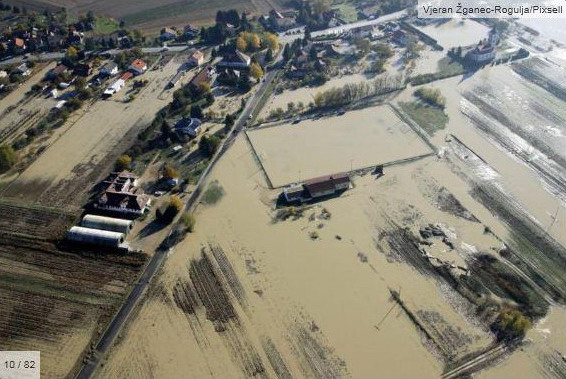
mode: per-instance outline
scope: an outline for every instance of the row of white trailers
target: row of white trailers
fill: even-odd
[[[75,242],[117,248],[123,248],[128,249],[128,246],[125,242],[125,237],[133,227],[133,221],[129,220],[95,215],[85,215],[82,220],[79,226],[73,226],[67,233],[67,240]]]

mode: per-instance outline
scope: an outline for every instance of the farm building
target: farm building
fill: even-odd
[[[104,211],[116,213],[126,216],[139,216],[149,209],[152,200],[140,189],[136,187],[137,176],[127,171],[112,173],[102,184],[106,187],[102,193],[93,204],[94,208]]]
[[[140,59],[135,59],[130,65],[128,68],[136,75],[140,75],[144,73],[147,69],[147,65],[146,62]]]
[[[160,36],[161,40],[165,41],[169,40],[173,40],[177,38],[177,32],[171,28],[167,27],[161,29]]]
[[[96,229],[117,232],[121,233],[126,234],[133,228],[133,221],[129,220],[108,217],[88,214],[83,217],[81,224],[83,227]]]
[[[284,197],[287,202],[301,202],[308,201],[322,197],[334,195],[344,191],[350,188],[351,181],[349,175],[346,173],[340,173],[307,180],[302,184],[294,184],[284,189],[283,194]]]
[[[120,245],[124,243],[124,234],[122,233],[103,230],[74,226],[67,232],[67,239],[70,241],[110,247],[120,247]]]

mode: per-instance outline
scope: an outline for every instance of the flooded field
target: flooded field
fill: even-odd
[[[486,37],[489,31],[489,28],[471,19],[450,19],[448,20],[439,20],[426,26],[417,28],[434,39],[446,50],[453,48],[469,46],[476,44],[482,39]]]
[[[253,145],[255,151],[273,186],[278,187],[291,183],[324,175],[366,168],[377,165],[390,163],[431,153],[430,149],[411,128],[400,119],[389,106],[381,106],[352,111],[340,116],[330,116],[315,120],[306,120],[296,124],[287,124],[248,131],[248,135]]]
[[[536,58],[513,65],[513,70],[522,76],[518,76],[509,70],[502,70],[488,82],[480,82],[465,91],[461,106],[462,112],[471,119],[473,124],[489,138],[537,172],[538,176],[552,193],[566,203],[566,87],[557,80],[560,75],[556,67]]]
[[[472,267],[477,252],[491,254],[502,246],[497,238],[483,231],[486,222],[496,231],[502,230],[497,221],[468,194],[461,181],[444,163],[433,157],[386,169],[385,176],[378,179],[371,175],[354,178],[355,187],[341,197],[305,208],[295,217],[283,221],[274,206],[279,192],[270,190],[246,140],[241,136],[214,169],[210,180],[223,188],[225,195],[214,205],[200,205],[196,212],[197,230],[175,247],[147,299],[98,374],[106,378],[193,376],[198,377],[439,377],[446,364],[492,343],[493,337],[473,311],[471,304],[435,272],[444,266],[457,277]],[[419,230],[431,224],[443,231],[448,238],[429,237],[428,247],[422,244],[429,259],[410,242],[419,240]],[[397,293],[403,306],[392,300],[392,289]]]
[[[89,186],[85,186],[86,179],[91,175],[90,182],[95,182],[103,173],[96,169],[99,164],[103,164],[105,168],[113,164],[114,157],[123,152],[123,139],[130,133],[130,139],[135,137],[140,129],[150,123],[158,110],[169,102],[172,96],[172,90],[164,91],[167,83],[181,65],[181,59],[170,61],[162,70],[149,71],[142,77],[150,82],[133,101],[128,103],[121,101],[122,94],[118,93],[118,98],[97,101],[77,119],[71,118],[67,121],[68,125],[61,128],[66,130],[61,134],[53,134],[50,146],[16,179],[4,187],[2,195],[27,200],[43,202],[50,205],[64,203],[68,203],[67,195],[73,194],[73,199],[80,203],[84,198],[77,194],[83,194],[90,190]],[[104,159],[113,154],[109,162]]]

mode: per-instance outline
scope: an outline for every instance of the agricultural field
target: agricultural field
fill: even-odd
[[[115,158],[125,150],[129,142],[134,140],[139,132],[152,121],[157,111],[169,103],[173,93],[173,89],[166,89],[167,84],[181,66],[183,58],[179,56],[162,65],[158,62],[155,70],[150,70],[141,78],[149,82],[132,101],[126,101],[130,88],[126,88],[110,99],[96,101],[78,116],[69,118],[66,124],[60,128],[62,132],[53,134],[44,152],[22,173],[14,179],[9,177],[3,181],[2,196],[51,205],[58,204],[83,204],[92,186],[111,169]],[[194,73],[187,73],[182,82],[189,81]],[[72,193],[72,202],[68,199]]]
[[[91,342],[101,331],[102,326],[112,314],[135,277],[143,261],[124,261],[108,259],[100,254],[78,253],[62,250],[56,241],[63,237],[65,231],[75,220],[78,213],[51,208],[24,205],[20,203],[0,200],[0,211],[4,216],[0,222],[0,296],[2,304],[0,311],[0,350],[41,350],[41,377],[70,377],[79,366]]]
[[[116,2],[105,0],[95,2],[83,0],[76,1],[66,0],[61,1],[53,0],[24,0],[22,5],[32,8],[40,8],[46,5],[53,8],[65,7],[70,14],[76,16],[92,11],[96,14],[109,16],[118,20],[124,20],[127,26],[134,27],[150,33],[155,33],[165,26],[175,26],[182,27],[189,23],[199,25],[214,23],[217,10],[222,9],[236,9],[240,11],[246,10],[256,15],[266,14],[272,9],[281,9],[284,3],[280,0],[261,0],[257,1],[245,0],[212,1],[196,0],[169,0],[159,1],[155,0],[127,1]]]
[[[489,31],[488,27],[473,20],[469,19],[449,19],[447,20],[439,20],[424,26],[414,26],[421,31],[436,40],[441,47],[446,51],[452,48],[463,47],[477,44],[482,39],[486,37]]]
[[[307,120],[296,123],[250,130],[247,134],[260,161],[266,171],[273,188],[316,177],[365,168],[382,164],[387,164],[432,153],[431,149],[401,120],[388,105],[351,111],[341,116],[332,115],[323,117],[317,120]],[[310,158],[305,161],[305,155]]]

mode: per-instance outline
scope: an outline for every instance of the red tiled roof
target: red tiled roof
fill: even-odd
[[[15,38],[14,41],[15,46],[20,47],[24,47],[25,45],[25,41],[23,39],[19,38]]]
[[[126,72],[119,78],[125,81],[129,80],[133,75],[131,72]]]
[[[135,59],[131,64],[131,66],[139,70],[143,70],[147,67],[146,63],[143,60],[139,59]]]

